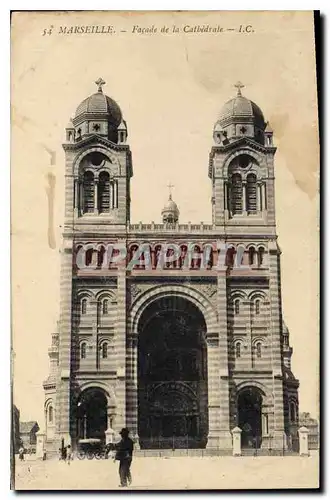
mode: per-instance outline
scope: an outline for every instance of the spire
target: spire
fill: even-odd
[[[98,87],[98,92],[103,93],[102,86],[105,85],[106,82],[101,78],[97,78],[99,79],[95,81],[95,83]]]
[[[244,84],[243,84],[239,81],[234,85],[237,89],[237,96],[240,96],[238,97],[242,96],[241,89],[245,87]]]

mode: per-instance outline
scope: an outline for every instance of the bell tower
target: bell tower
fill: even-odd
[[[95,82],[98,88],[97,92],[83,100],[77,109],[74,117],[69,123],[66,129],[66,141],[63,145],[66,158],[66,218],[68,222],[74,220],[77,225],[86,225],[90,226],[107,224],[126,225],[130,218],[130,180],[132,173],[131,153],[127,140],[127,128],[126,123],[123,119],[121,109],[115,101],[103,93],[104,80],[100,78]]]
[[[214,126],[213,138],[214,142],[210,156],[209,176],[212,180],[213,194],[212,198],[213,210],[213,224],[233,227],[242,226],[268,227],[271,232],[275,225],[274,188],[274,156],[277,149],[273,146],[271,129],[265,122],[263,114],[257,105],[242,95],[243,84],[239,82],[235,85],[237,89],[237,96],[225,103]]]
[[[212,181],[212,206],[213,222],[226,245],[227,251],[224,270],[226,284],[222,293],[226,295],[227,305],[226,316],[228,343],[231,356],[228,361],[228,368],[231,380],[230,394],[231,404],[231,428],[238,425],[242,430],[242,440],[247,439],[244,429],[248,426],[246,408],[250,397],[260,405],[259,417],[252,420],[256,426],[253,432],[262,436],[263,446],[268,446],[269,434],[275,447],[287,446],[287,437],[296,434],[295,426],[298,413],[298,383],[291,371],[290,361],[292,350],[289,345],[288,331],[283,320],[281,291],[280,250],[277,241],[275,209],[275,187],[274,160],[276,149],[273,144],[273,132],[256,103],[242,95],[243,84],[239,81],[235,86],[237,90],[237,95],[223,105],[213,130],[213,146],[210,153],[209,176]],[[289,410],[289,401],[293,401],[294,411]],[[250,396],[260,389],[259,396]],[[234,401],[240,401],[237,408]]]

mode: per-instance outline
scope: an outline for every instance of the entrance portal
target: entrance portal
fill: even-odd
[[[197,307],[188,300],[175,296],[170,296],[155,301],[144,310],[139,323],[138,364],[138,431],[141,448],[190,448],[205,447],[207,442],[208,428],[207,362],[207,350],[205,337],[206,327],[203,315]]]
[[[105,432],[107,429],[107,399],[103,391],[97,388],[92,388],[84,391],[80,396],[77,407],[77,433],[78,439],[95,438],[101,439],[103,442],[105,439]]]
[[[247,388],[240,392],[238,398],[238,425],[242,431],[241,440],[242,447],[254,447],[258,448],[261,446],[262,432],[262,397],[259,390],[255,388]]]

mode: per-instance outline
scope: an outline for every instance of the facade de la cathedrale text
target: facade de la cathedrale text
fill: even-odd
[[[179,223],[179,210],[171,195],[161,214],[162,223],[130,224],[130,188],[133,169],[126,122],[117,103],[103,92],[104,81],[99,78],[97,92],[83,100],[66,128],[65,155],[65,219],[61,260],[60,319],[49,350],[50,372],[45,383],[45,447],[48,453],[56,452],[63,443],[76,449],[80,440],[94,438],[106,443],[124,427],[128,427],[138,449],[173,448],[232,450],[232,429],[240,427],[242,447],[290,449],[296,441],[298,422],[298,381],[291,372],[292,349],[289,344],[289,333],[283,318],[281,296],[280,249],[277,242],[274,194],[274,157],[273,132],[257,105],[242,95],[242,84],[236,84],[236,96],[223,105],[213,130],[213,145],[205,162],[212,187],[212,224]],[[117,257],[121,246],[127,251],[127,258],[109,258],[109,247]],[[83,257],[83,265],[78,265],[77,254]]]

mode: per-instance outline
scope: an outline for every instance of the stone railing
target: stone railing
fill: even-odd
[[[141,222],[137,224],[128,224],[128,231],[139,232],[158,232],[156,231],[183,232],[181,233],[194,231],[199,232],[211,232],[216,230],[216,226],[212,224],[205,224],[202,222],[198,224],[193,224],[189,223],[185,224],[173,224],[169,223],[159,224],[152,223],[146,224]]]

